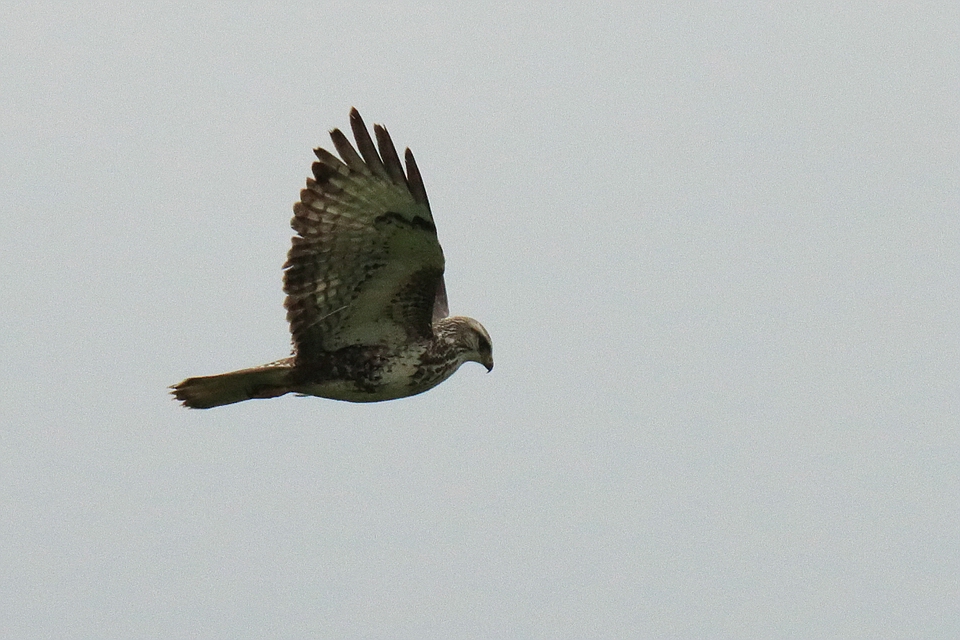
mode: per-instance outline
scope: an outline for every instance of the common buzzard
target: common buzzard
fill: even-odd
[[[375,124],[376,147],[356,108],[349,115],[357,149],[338,128],[329,133],[340,158],[321,148],[314,149],[318,159],[294,209],[292,246],[284,267],[285,305],[293,343],[293,356],[261,366],[213,376],[189,378],[172,387],[172,394],[188,408],[209,408],[256,398],[270,398],[292,393],[356,402],[384,401],[423,393],[450,377],[464,362],[473,361],[493,369],[491,338],[478,321],[465,317],[449,317],[443,274],[444,260],[421,175],[410,149],[405,151],[406,173],[386,128]]]

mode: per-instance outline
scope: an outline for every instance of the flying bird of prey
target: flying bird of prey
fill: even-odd
[[[329,133],[340,158],[321,148],[314,149],[318,159],[294,209],[292,246],[284,267],[285,305],[293,343],[293,355],[262,366],[211,376],[189,378],[172,387],[172,394],[188,408],[209,408],[256,398],[270,398],[292,393],[356,402],[373,402],[407,397],[427,391],[448,378],[466,361],[479,362],[489,371],[493,368],[491,337],[477,320],[449,315],[443,275],[444,259],[422,178],[410,149],[405,150],[405,171],[386,128],[375,124],[376,147],[359,113],[353,108],[349,117],[357,148],[336,128]]]

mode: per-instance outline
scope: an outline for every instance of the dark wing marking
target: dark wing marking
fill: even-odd
[[[379,153],[355,108],[349,118],[357,146],[356,150],[338,128],[331,131],[331,139],[342,160],[323,149],[314,150],[319,161],[313,164],[313,173],[294,208],[293,228],[296,232],[284,269],[285,306],[298,359],[310,359],[352,345],[396,344],[432,335],[431,322],[443,291],[444,260],[422,180],[410,150],[406,150],[406,175],[386,128],[375,126]],[[445,293],[442,308],[446,311]]]

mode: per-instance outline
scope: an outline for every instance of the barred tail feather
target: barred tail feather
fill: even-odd
[[[173,396],[188,408],[203,409],[226,405],[256,398],[269,398],[281,396],[291,391],[287,383],[290,367],[285,361],[217,375],[189,378],[171,387]]]

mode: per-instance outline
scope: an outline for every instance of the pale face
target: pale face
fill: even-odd
[[[466,322],[465,329],[461,335],[462,343],[465,348],[464,361],[472,361],[477,362],[485,366],[488,372],[492,370],[493,366],[492,347],[492,342],[488,333],[480,323],[470,318],[465,318]]]

